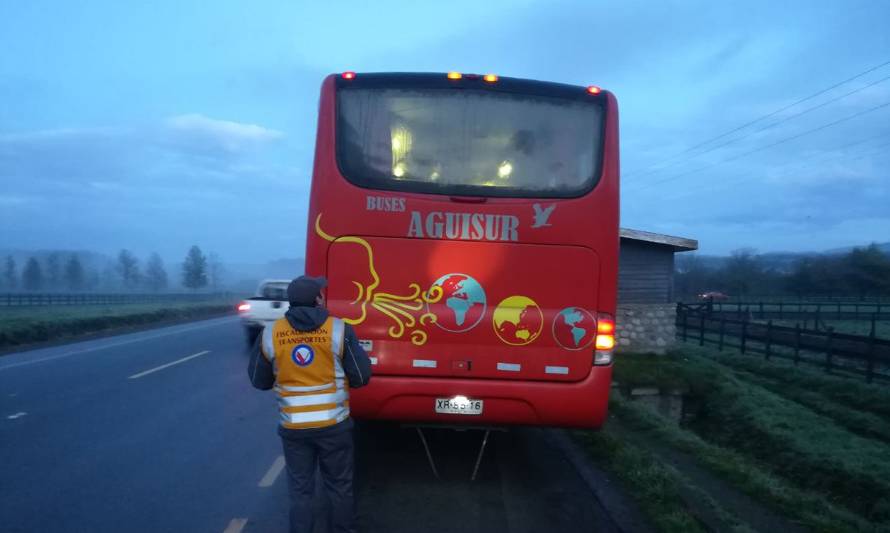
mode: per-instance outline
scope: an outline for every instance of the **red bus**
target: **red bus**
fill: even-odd
[[[349,72],[325,78],[322,87],[309,212],[306,258],[306,273],[328,277],[327,300],[331,312],[351,323],[372,359],[374,377],[370,385],[352,392],[351,410],[355,418],[466,425],[531,425],[597,427],[604,422],[611,379],[619,242],[619,171],[617,101],[606,90],[489,75],[389,73],[366,74]]]

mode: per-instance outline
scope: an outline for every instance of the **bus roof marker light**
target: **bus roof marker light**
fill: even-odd
[[[493,74],[487,74],[483,76],[483,80],[488,83],[494,83],[498,81],[498,76]]]
[[[447,73],[447,78],[453,80],[459,80],[463,77],[461,73],[455,71],[451,71]]]
[[[602,90],[601,88],[597,86],[591,85],[586,88],[586,91],[590,94],[594,95],[599,94],[603,91]]]
[[[356,73],[352,71],[346,71],[341,74],[342,79],[351,80],[355,78],[356,77]]]

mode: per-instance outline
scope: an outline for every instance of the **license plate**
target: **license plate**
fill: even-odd
[[[465,397],[460,396],[452,398],[436,398],[435,412],[443,414],[476,415],[481,415],[483,410],[483,400],[479,400],[469,399]]]

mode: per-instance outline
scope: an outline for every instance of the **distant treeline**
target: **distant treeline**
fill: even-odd
[[[855,248],[847,254],[805,256],[793,263],[790,269],[781,270],[771,266],[754,251],[746,249],[735,251],[720,267],[709,267],[694,254],[677,254],[675,279],[675,292],[680,299],[690,299],[705,292],[718,291],[728,295],[735,300],[744,300],[752,297],[773,296],[796,298],[849,296],[859,298],[883,296],[890,296],[890,256],[874,245],[862,248]]]
[[[171,289],[171,281],[163,261],[157,253],[152,253],[143,266],[139,258],[127,249],[121,249],[115,260],[107,260],[100,264],[90,260],[95,254],[58,251],[29,255],[21,266],[12,255],[7,255],[0,270],[0,291],[6,292],[89,291],[140,291],[159,292]],[[181,287],[193,290],[207,288],[218,290],[223,287],[224,269],[218,255],[211,253],[208,258],[196,244],[189,249],[180,267],[180,275],[172,284],[181,283]]]

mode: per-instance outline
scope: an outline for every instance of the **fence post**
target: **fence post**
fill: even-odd
[[[699,346],[704,346],[705,319],[705,315],[703,313],[700,317],[699,330]]]
[[[746,341],[747,329],[748,321],[746,317],[742,324],[742,331],[740,347],[742,355],[746,353]]]
[[[763,319],[764,317],[764,305],[762,301],[760,302],[759,303],[759,307],[760,319]]]
[[[783,302],[779,302],[779,319],[782,320],[783,318]]]
[[[832,347],[834,331],[833,329],[829,329],[828,334],[826,340],[826,344],[825,348],[826,352],[826,358],[825,371],[830,374],[832,370]]]
[[[837,319],[840,320],[841,318],[841,304],[839,301],[837,304]]]
[[[688,314],[686,309],[684,309],[684,311],[682,315],[683,317],[683,324],[682,333],[683,341],[686,342],[687,340],[688,318]]]
[[[875,339],[876,333],[874,320],[873,318],[871,330],[869,336],[867,358],[867,368],[866,377],[867,383],[872,383],[874,373],[875,355]]]
[[[771,348],[771,340],[772,320],[769,320],[767,326],[766,334],[765,357],[766,360],[769,360],[770,356]]]
[[[795,334],[794,357],[794,365],[797,366],[799,362],[799,357],[801,336],[801,332],[800,323],[796,323]]]
[[[723,350],[724,344],[725,325],[726,321],[725,318],[721,317],[720,325],[719,338],[718,350],[721,351]]]

